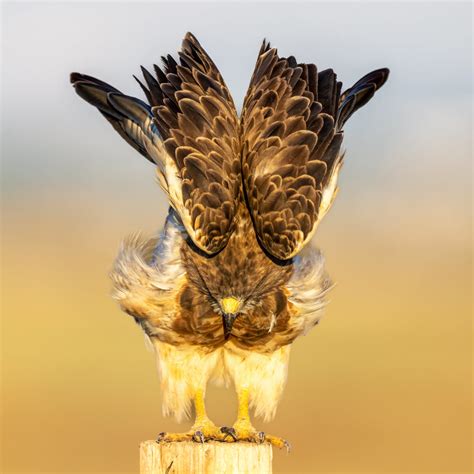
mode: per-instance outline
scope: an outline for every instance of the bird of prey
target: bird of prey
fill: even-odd
[[[195,411],[194,427],[183,433],[160,433],[160,441],[206,440],[268,442],[279,447],[287,446],[284,440],[253,428],[248,410],[267,420],[273,418],[286,381],[291,343],[299,336],[307,333],[318,323],[331,285],[321,252],[309,244],[321,220],[330,208],[338,190],[337,182],[343,159],[341,148],[344,124],[354,112],[367,103],[385,82],[390,72],[385,68],[372,71],[343,92],[333,69],[318,70],[315,64],[299,63],[293,56],[283,57],[265,40],[261,47],[240,116],[219,70],[195,37],[187,32],[177,58],[167,55],[152,73],[142,67],[143,79],[136,78],[147,101],[126,95],[105,82],[85,74],[71,73],[71,81],[78,95],[97,108],[124,140],[155,166],[158,180],[169,201],[170,209],[162,232],[155,238],[131,237],[122,244],[112,271],[113,295],[122,309],[137,321],[154,347],[161,381],[164,414],[174,414],[179,420]],[[232,427],[217,427],[208,417],[204,406],[207,381],[234,385],[238,396],[238,416]]]

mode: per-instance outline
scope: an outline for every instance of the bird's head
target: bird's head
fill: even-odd
[[[222,320],[224,339],[228,340],[231,336],[234,325],[239,318],[244,317],[252,321],[254,312],[275,313],[280,310],[279,303],[276,299],[277,290],[289,276],[284,268],[271,271],[263,265],[252,270],[248,269],[246,273],[238,273],[237,277],[226,279],[221,277],[224,272],[218,267],[213,279],[207,281],[206,288],[208,299],[215,312],[221,316]]]
[[[189,286],[215,314],[222,318],[224,340],[229,340],[231,334],[239,333],[237,320],[245,316],[252,322],[255,311],[267,314],[276,313],[280,308],[280,302],[276,302],[277,289],[282,287],[287,281],[291,273],[291,267],[277,265],[268,258],[260,248],[254,236],[250,220],[247,227],[233,235],[225,249],[217,255],[211,258],[207,258],[188,246],[182,248],[182,260],[185,266]]]

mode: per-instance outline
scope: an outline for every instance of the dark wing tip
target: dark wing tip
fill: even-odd
[[[338,129],[342,129],[343,126],[352,115],[356,111],[368,103],[370,99],[374,96],[375,92],[383,86],[389,77],[390,71],[388,68],[380,68],[370,72],[357,81],[354,85],[345,91],[340,98],[338,113]]]
[[[369,73],[374,75],[374,79],[371,81],[375,84],[376,88],[376,89],[380,89],[386,82],[389,76],[390,72],[391,71],[387,68],[382,68],[375,70],[371,73]]]
[[[120,93],[120,91],[114,87],[107,83],[103,81],[92,76],[76,72],[72,72],[70,75],[70,81],[74,87],[80,82],[86,84],[95,86],[107,92],[115,92]]]
[[[192,32],[188,31],[188,33],[187,31],[184,37],[184,40],[187,40],[193,42],[198,42],[197,38],[195,36]]]
[[[371,83],[375,85],[376,90],[380,89],[384,85],[388,78],[390,71],[388,68],[381,68],[370,72],[357,81],[351,88],[353,90],[362,85]]]
[[[336,74],[334,72],[333,68],[329,68],[319,71],[319,73],[320,77],[331,76],[336,76]]]
[[[83,75],[77,72],[74,72],[70,73],[70,83],[74,85],[77,82],[83,79]]]
[[[185,35],[182,42],[182,50],[185,51],[194,49],[199,51],[203,49],[200,43],[194,34],[188,31]]]
[[[384,85],[388,78],[390,74],[390,69],[388,68],[384,68],[380,69],[380,71],[383,76],[383,80],[382,81],[378,86],[378,88],[379,88]]]
[[[265,53],[271,49],[271,45],[269,41],[265,38],[264,37],[258,56],[264,55],[263,54]]]

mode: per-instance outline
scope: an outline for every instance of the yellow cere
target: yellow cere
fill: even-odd
[[[239,300],[233,297],[226,297],[221,300],[221,307],[224,312],[228,314],[233,314],[237,313],[239,309],[241,304]]]

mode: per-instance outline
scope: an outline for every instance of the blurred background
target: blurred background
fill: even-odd
[[[353,117],[346,128],[346,159],[338,200],[314,240],[326,254],[328,270],[338,284],[321,325],[294,344],[287,388],[274,422],[257,426],[291,441],[292,454],[275,453],[275,473],[431,472],[471,473],[471,239],[470,216],[472,115],[471,32],[471,3],[203,3],[187,3],[144,3],[4,4],[2,31],[2,182],[3,206],[2,253],[3,473],[103,473],[138,472],[138,442],[155,437],[158,432],[189,428],[162,417],[159,384],[152,355],[146,351],[139,328],[110,300],[108,273],[122,237],[139,230],[152,234],[161,227],[167,207],[164,195],[155,183],[153,167],[124,142],[96,111],[77,97],[69,83],[69,72],[78,71],[99,77],[127,93],[143,97],[131,75],[139,73],[139,65],[151,66],[163,54],[176,52],[186,31],[193,31],[216,62],[240,106],[264,36],[284,55],[294,54],[301,62],[316,62],[320,69],[333,67],[347,87],[370,70],[387,65],[392,77],[372,102]],[[230,424],[236,413],[233,390],[210,389],[207,404],[216,423]]]

